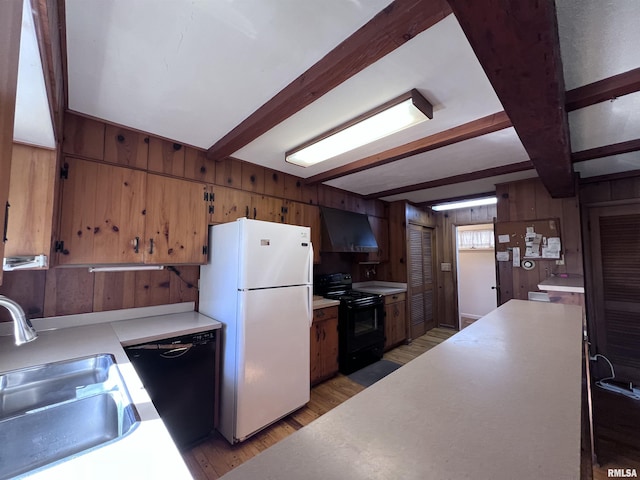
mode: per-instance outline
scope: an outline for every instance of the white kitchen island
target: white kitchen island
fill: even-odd
[[[515,479],[580,479],[580,441],[582,309],[576,306],[512,300],[441,344],[422,355],[274,446],[225,475],[224,480],[277,479],[281,480],[374,479],[457,479]]]

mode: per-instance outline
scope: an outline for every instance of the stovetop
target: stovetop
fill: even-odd
[[[351,275],[347,274],[339,273],[335,274],[321,275],[315,278],[314,283],[314,293],[330,299],[338,300],[347,305],[373,305],[383,303],[382,295],[357,291],[352,290],[352,280]]]

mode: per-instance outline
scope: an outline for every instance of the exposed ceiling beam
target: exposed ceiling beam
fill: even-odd
[[[208,149],[209,159],[220,160],[232,154],[275,126],[290,117],[351,77],[377,61],[450,14],[451,10],[446,0],[396,0],[320,60]]]
[[[570,158],[570,147],[563,77],[554,0],[523,1],[491,0],[480,1],[466,0],[449,0],[449,3],[487,76],[519,136],[543,183],[553,197],[565,197],[574,195],[574,183]]]
[[[533,169],[535,165],[530,161],[526,161],[513,164],[506,165],[448,177],[406,186],[370,194],[363,197],[366,199],[374,199],[421,190],[471,181]]]
[[[579,179],[580,184],[599,183],[599,182],[612,181],[626,179],[640,176],[640,169],[636,169],[638,170],[633,170],[608,174],[590,177],[582,178]]]
[[[627,141],[575,152],[571,153],[572,162],[574,163],[620,154],[632,152],[640,150],[640,139],[635,139]]]
[[[571,111],[635,92],[640,91],[640,67],[635,69],[589,84],[570,90],[566,92],[566,105],[567,111]]]
[[[383,165],[405,158],[440,148],[449,145],[507,128],[512,126],[511,122],[505,112],[499,112],[473,121],[388,150],[342,166],[321,173],[310,177],[305,180],[305,184],[313,184],[323,182]]]

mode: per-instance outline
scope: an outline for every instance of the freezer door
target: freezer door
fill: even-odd
[[[240,242],[239,289],[247,289],[312,284],[313,252],[310,239],[310,228],[255,220],[242,219],[238,221],[240,225]]]
[[[236,428],[235,437],[240,441],[307,403],[310,397],[310,374],[309,329],[313,306],[309,305],[307,286],[290,287],[245,291],[239,294],[239,319],[237,367]]]

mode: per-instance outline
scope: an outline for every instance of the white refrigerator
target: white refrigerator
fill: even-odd
[[[310,395],[310,362],[309,341],[313,310],[313,251],[310,239],[310,228],[241,218],[236,221],[210,227],[210,258],[208,264],[201,267],[200,282],[199,311],[223,323],[219,431],[231,443],[239,442],[307,403]]]

